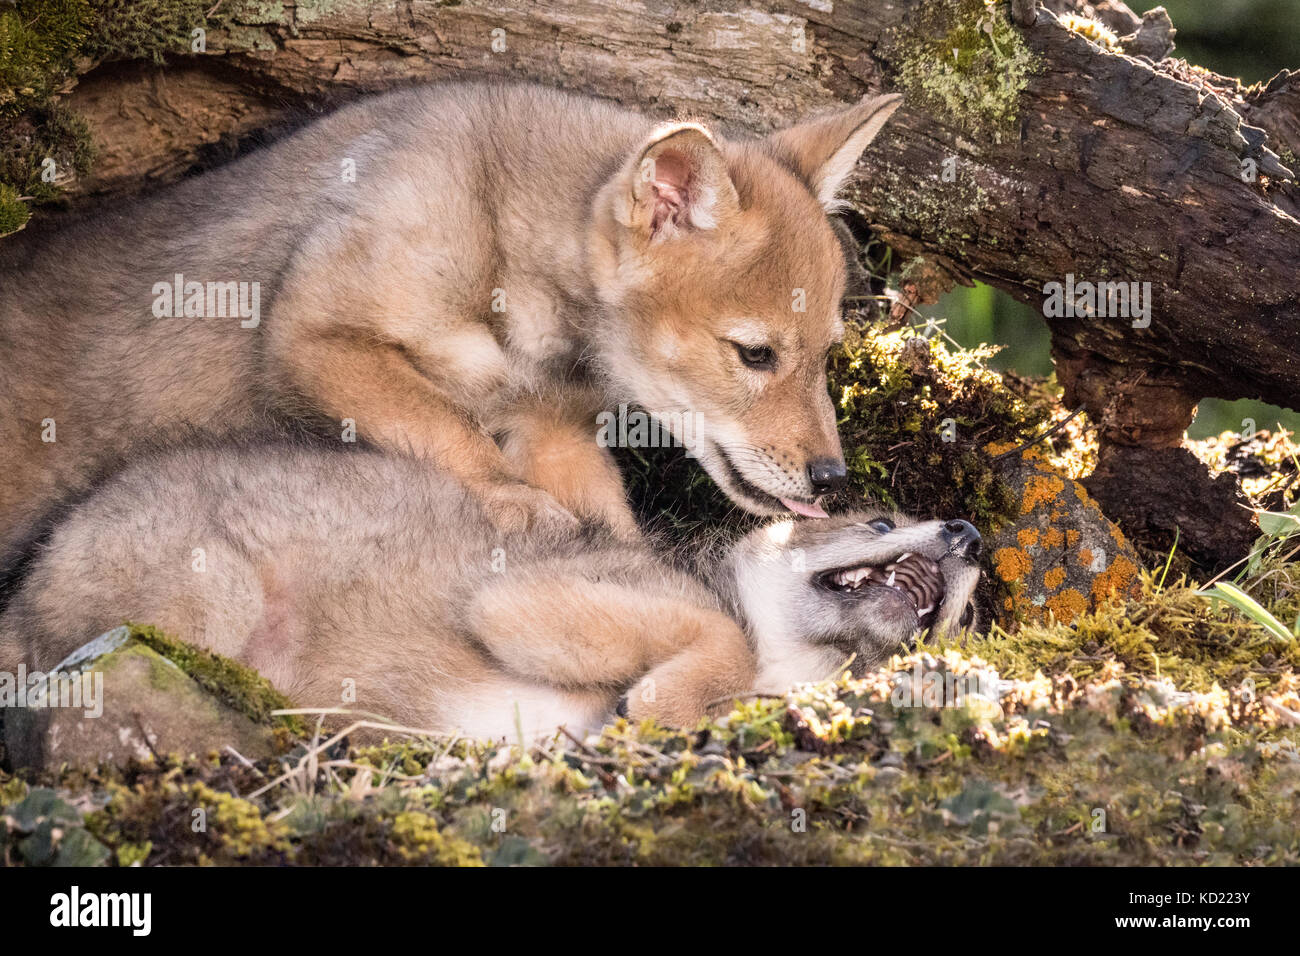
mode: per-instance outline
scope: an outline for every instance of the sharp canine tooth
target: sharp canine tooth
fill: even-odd
[[[900,556],[897,560],[898,564],[912,557],[912,552],[906,552]]]
[[[888,577],[886,581],[886,586],[893,587],[895,586],[896,573],[891,570]]]
[[[934,610],[934,605],[930,605],[918,611],[918,616],[923,617],[930,613]]]

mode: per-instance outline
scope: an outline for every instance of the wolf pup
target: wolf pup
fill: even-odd
[[[875,664],[923,628],[948,631],[970,623],[980,535],[965,521],[915,523],[868,512],[809,522],[786,518],[752,532],[692,575],[660,561],[645,542],[621,538],[597,523],[500,534],[473,495],[455,479],[406,456],[282,446],[174,450],[158,459],[143,459],[99,488],[54,530],[0,619],[0,671],[52,668],[84,642],[127,619],[154,623],[176,636],[252,666],[302,706],[340,706],[344,680],[354,681],[356,707],[415,727],[485,737],[514,735],[517,718],[530,735],[601,726],[625,694],[627,715],[685,726],[750,689],[781,693],[794,683],[827,678],[852,658],[857,666]]]
[[[0,438],[9,462],[0,490],[0,555],[32,537],[50,503],[77,494],[120,461],[183,436],[228,436],[263,422],[291,420],[418,457],[457,475],[500,529],[521,529],[539,518],[597,517],[630,534],[635,529],[612,458],[596,441],[598,412],[634,402],[658,419],[739,505],[759,513],[817,512],[816,498],[843,483],[845,469],[825,380],[825,353],[840,337],[844,255],[824,212],[865,148],[900,103],[897,95],[880,97],[758,140],[731,142],[692,122],[661,123],[593,99],[530,86],[433,85],[362,100],[230,165],[72,227],[4,240],[0,248]]]

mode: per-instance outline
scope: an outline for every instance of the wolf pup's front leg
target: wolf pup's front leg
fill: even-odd
[[[459,478],[479,502],[489,520],[501,531],[517,531],[540,525],[569,525],[577,520],[550,492],[530,484],[511,464],[483,424],[482,408],[492,402],[508,376],[506,358],[484,321],[440,318],[451,313],[451,303],[421,301],[421,289],[398,277],[377,275],[373,287],[343,289],[325,267],[300,268],[287,283],[281,299],[281,320],[270,329],[270,360],[278,391],[291,414],[325,416],[341,424],[351,422],[357,435],[391,452],[425,458]],[[385,249],[385,240],[375,236],[373,246]],[[317,255],[316,260],[327,267],[332,258]],[[322,299],[330,308],[319,310]]]
[[[408,352],[399,345],[377,345],[360,337],[337,334],[307,338],[298,342],[293,370],[299,388],[313,399],[314,407],[340,420],[353,420],[360,435],[390,450],[429,459],[432,465],[456,474],[479,501],[488,519],[502,531],[524,530],[539,523],[567,524],[575,521],[574,516],[547,491],[526,483],[511,467],[498,446],[470,412],[458,404],[415,367]]]
[[[603,447],[596,438],[603,397],[597,390],[569,386],[544,395],[527,397],[514,403],[493,431],[503,436],[502,447],[513,467],[529,484],[546,490],[577,517],[598,521],[624,539],[639,540],[640,530],[628,502],[621,476],[608,447]]]

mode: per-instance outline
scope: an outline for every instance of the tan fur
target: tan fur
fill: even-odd
[[[501,533],[466,486],[422,460],[365,451],[352,452],[273,445],[180,450],[140,462],[106,483],[56,527],[0,618],[0,671],[51,669],[82,644],[126,619],[155,624],[174,635],[255,667],[302,707],[350,707],[433,731],[513,737],[517,721],[530,735],[598,727],[625,695],[629,716],[686,726],[752,688],[779,693],[794,683],[831,677],[851,657],[861,666],[880,660],[917,631],[918,617],[889,592],[849,599],[820,585],[821,575],[857,562],[881,564],[905,552],[926,553],[941,565],[947,584],[938,626],[957,627],[970,599],[978,569],[946,551],[939,522],[906,523],[887,535],[871,526],[872,513],[776,524],[757,530],[688,574],[665,563],[641,540],[620,539],[599,525]],[[355,700],[344,701],[348,681],[355,685]]]
[[[543,574],[521,586],[516,583],[495,585],[476,595],[466,620],[477,638],[499,659],[508,660],[512,671],[540,684],[583,687],[634,687],[628,699],[628,715],[633,718],[651,717],[669,725],[687,725],[704,715],[710,702],[750,687],[755,676],[754,657],[739,626],[726,615],[701,604],[698,595],[662,595],[649,588],[590,579],[590,567],[581,575]],[[518,622],[529,621],[528,636],[521,641]]]
[[[610,452],[592,440],[592,424],[601,410],[601,394],[591,389],[570,388],[561,392],[521,399],[499,422],[503,451],[512,468],[530,485],[546,489],[567,509],[576,515],[601,521],[617,534],[626,537],[637,537],[639,530],[624,497],[621,479]]]
[[[896,97],[871,101],[770,140],[729,141],[693,124],[661,124],[596,100],[525,86],[437,85],[362,100],[230,165],[83,224],[42,236],[35,228],[0,244],[0,434],[9,466],[0,490],[0,554],[10,553],[35,532],[50,503],[85,490],[96,474],[181,435],[230,436],[272,420],[296,419],[337,437],[351,419],[362,439],[454,472],[502,530],[570,520],[565,510],[627,528],[630,520],[608,455],[575,453],[584,422],[554,428],[519,404],[595,388],[605,409],[632,401],[656,414],[697,413],[706,425],[691,450],[729,494],[750,510],[777,513],[779,497],[811,501],[808,463],[841,458],[824,377],[824,350],[839,337],[844,265],[821,204],[898,102]],[[152,287],[179,272],[197,282],[259,282],[261,322],[245,329],[235,317],[154,317]],[[732,343],[737,325],[777,351],[777,365],[767,373],[743,367]],[[43,420],[56,421],[57,442],[41,442]],[[511,432],[514,452],[504,454],[492,438]],[[355,164],[355,183],[340,175],[344,163]]]

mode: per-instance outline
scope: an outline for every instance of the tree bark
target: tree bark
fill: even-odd
[[[952,282],[984,281],[1040,307],[1045,283],[1076,280],[1151,283],[1151,321],[1081,316],[1048,319],[1067,403],[1085,405],[1107,448],[1175,449],[1201,397],[1254,398],[1294,407],[1300,388],[1300,194],[1292,167],[1300,149],[1300,73],[1280,75],[1264,87],[1250,89],[1168,58],[1169,19],[1155,10],[1140,20],[1120,2],[1098,2],[1097,13],[1123,39],[1094,43],[1026,0],[996,6],[997,30],[982,0],[558,0],[544,3],[442,0],[271,2],[223,0],[209,13],[205,52],[172,57],[164,68],[136,63],[91,64],[66,101],[89,118],[101,151],[93,176],[73,187],[79,194],[112,196],[170,178],[304,107],[315,109],[354,95],[419,80],[486,77],[534,81],[606,96],[663,116],[684,114],[758,133],[874,91],[903,89],[906,103],[864,158],[850,196],[854,211],[895,251],[894,265],[922,256],[926,267],[910,269],[919,301],[932,301]],[[1017,92],[1016,49],[1032,55]],[[1069,0],[1049,0],[1059,13],[1082,5]]]

